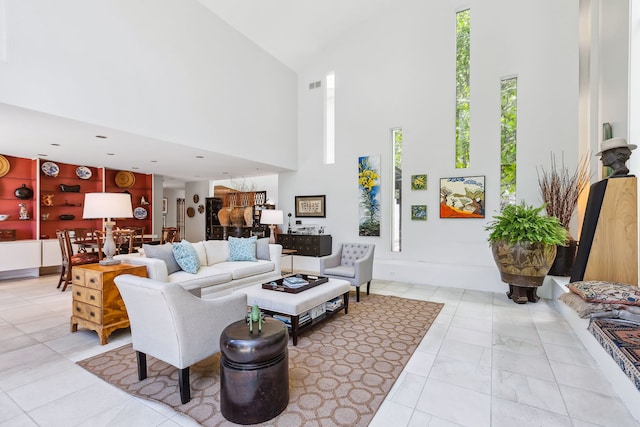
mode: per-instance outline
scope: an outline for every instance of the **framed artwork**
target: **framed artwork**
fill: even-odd
[[[326,195],[315,195],[313,196],[295,196],[295,217],[307,217],[326,218]]]
[[[373,156],[363,156],[358,158],[358,167],[359,205],[359,236],[380,236],[380,155]]]
[[[411,208],[411,219],[414,220],[419,220],[426,221],[427,217],[427,206],[425,205],[412,205]]]
[[[414,190],[426,190],[427,188],[427,174],[422,174],[418,175],[412,175],[411,178],[411,189]]]
[[[167,198],[163,198],[162,201],[162,214],[167,214],[168,212],[168,200]]]
[[[485,176],[472,176],[469,177],[440,178],[440,218],[485,218]]]

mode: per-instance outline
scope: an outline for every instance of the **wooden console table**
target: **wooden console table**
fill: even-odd
[[[101,345],[107,344],[110,333],[118,329],[129,327],[130,324],[124,303],[114,282],[115,277],[122,274],[131,274],[142,277],[147,277],[146,266],[140,265],[121,264],[104,266],[96,263],[72,267],[72,292],[73,296],[72,307],[73,313],[71,317],[71,332],[76,332],[80,326],[97,332]]]
[[[307,256],[313,256],[317,257],[330,255],[332,250],[332,239],[331,235],[314,235],[292,234],[277,234],[277,243],[281,244],[284,249],[292,249],[297,251],[296,255]]]

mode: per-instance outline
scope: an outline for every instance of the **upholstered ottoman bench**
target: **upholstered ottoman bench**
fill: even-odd
[[[300,316],[336,297],[342,296],[344,313],[348,313],[349,292],[351,284],[347,281],[339,279],[329,279],[327,282],[298,293],[290,293],[261,288],[262,284],[255,285],[235,291],[247,294],[247,302],[248,306],[257,305],[268,314],[279,314],[290,316],[290,334],[294,346],[297,345],[299,332],[303,329],[300,325]],[[310,326],[327,317],[325,316],[314,319],[303,327]]]

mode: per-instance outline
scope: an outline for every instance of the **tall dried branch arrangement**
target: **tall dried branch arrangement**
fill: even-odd
[[[568,230],[570,221],[575,211],[580,194],[590,182],[589,165],[589,160],[587,156],[582,157],[575,171],[571,175],[563,160],[561,167],[556,164],[555,156],[551,153],[551,165],[549,171],[540,166],[540,172],[537,171],[541,197],[546,205],[546,211],[547,215],[556,217],[564,227]]]

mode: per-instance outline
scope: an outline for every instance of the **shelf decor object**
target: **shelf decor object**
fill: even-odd
[[[279,210],[270,209],[266,209],[262,211],[260,220],[261,224],[269,225],[270,232],[269,243],[271,244],[275,244],[275,226],[283,224],[284,220],[283,211]]]
[[[1,177],[7,174],[10,170],[10,164],[7,158],[1,155],[0,156],[0,177]]]
[[[80,166],[76,168],[76,173],[77,177],[81,179],[86,180],[90,179],[92,177],[92,173],[90,169],[84,166]]]
[[[88,219],[107,219],[104,223],[106,234],[102,251],[106,257],[98,263],[102,265],[112,265],[119,264],[121,260],[114,260],[113,257],[116,251],[116,248],[112,230],[115,222],[111,221],[112,218],[129,218],[133,217],[131,199],[131,195],[127,193],[85,193],[83,218]]]
[[[115,177],[115,182],[118,187],[123,188],[130,188],[134,185],[136,180],[135,176],[132,172],[126,171],[119,171]]]
[[[41,166],[41,168],[44,174],[51,177],[57,177],[60,171],[59,167],[56,163],[52,162],[44,162]]]

